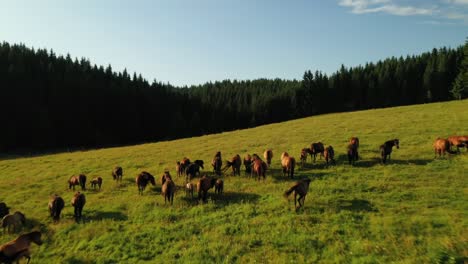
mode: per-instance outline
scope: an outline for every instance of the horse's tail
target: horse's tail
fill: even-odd
[[[284,197],[287,198],[288,198],[291,193],[296,190],[297,185],[292,186],[289,190],[288,190],[284,192]]]

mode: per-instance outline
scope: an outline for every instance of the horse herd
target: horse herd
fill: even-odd
[[[231,167],[233,176],[240,176],[242,163],[245,168],[245,174],[257,180],[265,180],[267,171],[271,166],[273,152],[270,148],[263,153],[264,161],[256,154],[248,154],[242,159],[238,154],[227,160],[224,168],[220,150],[216,153],[211,162],[215,176],[202,175],[194,185],[192,179],[200,175],[200,169],[204,169],[204,160],[191,161],[186,157],[176,163],[177,177],[185,176],[185,189],[186,195],[192,198],[196,187],[198,195],[198,200],[207,201],[208,190],[214,187],[216,194],[221,195],[224,190],[224,181],[218,177]],[[0,263],[11,263],[24,257],[30,259],[29,247],[31,243],[42,244],[41,232],[35,231],[20,236],[16,239],[0,246]],[[435,155],[443,156],[447,152],[452,154],[459,153],[461,148],[465,147],[468,152],[468,136],[452,136],[446,139],[437,138],[433,144]],[[310,147],[302,149],[300,155],[301,166],[304,167],[309,154],[315,163],[316,156],[323,157],[327,165],[336,163],[334,158],[335,154],[332,146],[325,147],[321,142],[312,143]],[[15,231],[26,223],[26,218],[24,214],[17,211],[12,214],[9,213],[9,207],[4,203],[0,201],[0,218],[2,218],[2,226],[5,232]],[[303,206],[311,180],[307,178],[298,181],[283,193],[286,198],[294,192],[294,205],[297,210]],[[166,203],[169,202],[172,206],[176,187],[168,170],[165,170],[160,179],[161,185],[161,193]],[[64,199],[56,194],[49,199],[48,205],[50,216],[54,222],[60,221],[61,212],[65,206]],[[286,152],[282,152],[280,159],[283,176],[293,178],[296,164],[296,160]],[[74,216],[77,223],[82,217],[82,210],[87,201],[84,193],[77,191],[72,198],[71,204],[74,208]],[[155,177],[146,171],[141,171],[135,179],[139,194],[143,195],[145,189],[148,184],[156,185]],[[354,164],[359,158],[359,140],[356,136],[349,140],[346,150],[349,164]],[[380,146],[381,163],[385,164],[390,158],[393,147],[399,148],[399,139],[391,139]],[[75,186],[80,186],[82,191],[86,190],[87,175],[81,174],[69,178],[68,183],[69,189],[75,190]],[[123,168],[119,166],[112,169],[112,176],[115,181],[121,183],[123,176]],[[90,180],[91,188],[100,190],[103,180],[100,176]],[[456,151],[451,149],[456,146]]]

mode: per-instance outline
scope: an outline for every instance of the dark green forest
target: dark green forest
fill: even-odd
[[[387,59],[354,67],[343,66],[333,74],[328,75],[318,71],[305,71],[302,80],[261,79],[243,81],[231,80],[217,81],[189,87],[177,87],[156,81],[149,82],[136,73],[120,72],[113,71],[110,65],[106,67],[93,64],[86,58],[79,59],[58,55],[51,50],[29,48],[24,45],[2,42],[0,49],[0,152],[35,152],[123,145],[188,137],[250,127],[319,114],[443,101],[468,98],[468,43],[455,49],[441,48],[418,55]]]

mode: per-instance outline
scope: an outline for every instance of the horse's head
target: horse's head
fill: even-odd
[[[399,139],[394,139],[394,143],[397,148],[398,150],[399,148]]]
[[[38,245],[44,244],[43,243],[43,242],[41,238],[42,233],[38,231],[35,231],[31,232],[27,234],[26,234],[31,242],[33,242],[37,244]]]
[[[195,163],[200,167],[203,169],[204,169],[204,161],[202,160],[195,160],[194,163]]]
[[[154,176],[150,175],[149,174],[148,179],[151,183],[154,187],[155,185],[155,180]]]

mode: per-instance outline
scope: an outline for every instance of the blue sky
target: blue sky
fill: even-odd
[[[129,72],[137,72],[150,81],[154,79],[176,85],[197,84],[215,80],[269,78],[301,79],[305,70],[321,70],[327,73],[335,72],[341,65],[354,66],[388,57],[419,53],[443,46],[456,47],[463,44],[468,36],[468,0],[301,0],[177,0],[157,1],[89,0],[73,1],[65,0],[21,1],[0,0],[0,40],[12,43],[23,43],[31,47],[52,49],[58,54],[69,54],[73,57],[85,57],[99,65],[111,64],[114,70],[120,71],[127,67]]]

